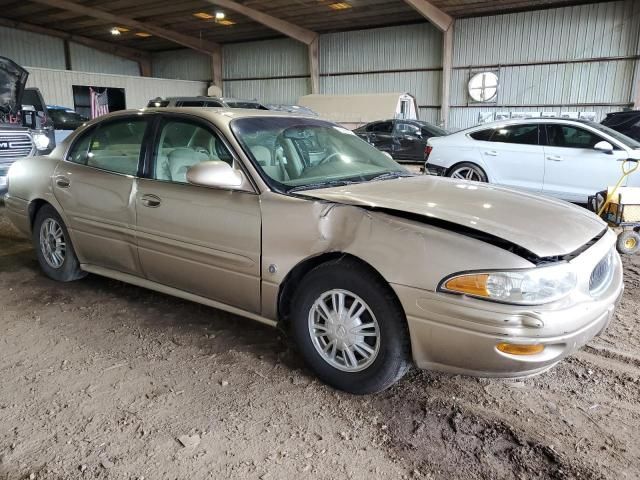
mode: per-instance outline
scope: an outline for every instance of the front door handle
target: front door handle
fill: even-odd
[[[152,208],[155,208],[161,205],[161,199],[155,195],[150,194],[146,194],[141,197],[141,202],[144,206]]]
[[[489,156],[497,156],[498,154],[498,152],[496,151],[485,151],[485,154]]]
[[[547,156],[547,160],[559,162],[560,161],[562,161],[562,157],[560,156]]]
[[[71,183],[69,179],[63,176],[58,176],[55,181],[57,186],[61,188],[67,188],[69,187]]]

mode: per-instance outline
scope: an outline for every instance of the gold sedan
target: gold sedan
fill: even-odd
[[[598,217],[570,204],[480,183],[413,175],[350,131],[324,120],[274,112],[193,108],[117,112],[84,125],[50,155],[20,160],[11,167],[6,202],[9,216],[18,228],[32,237],[43,272],[57,281],[76,280],[91,272],[215,307],[274,326],[279,323],[290,332],[308,366],[324,381],[337,388],[359,394],[383,390],[401,377],[413,361],[420,368],[483,376],[519,377],[543,372],[607,327],[623,288],[621,261],[614,248],[615,237]]]

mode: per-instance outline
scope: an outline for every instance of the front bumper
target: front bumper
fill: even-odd
[[[485,377],[523,377],[539,373],[553,366],[563,358],[579,349],[604,330],[613,317],[615,307],[623,292],[622,264],[616,253],[610,285],[596,299],[588,293],[577,292],[562,300],[545,306],[527,307],[500,304],[452,294],[432,292],[393,284],[407,315],[414,361],[419,368]],[[610,233],[580,256],[573,260],[584,278],[585,272],[591,272],[595,266],[613,246],[614,235]],[[500,352],[496,346],[502,342],[523,345],[540,344],[546,346],[542,352],[531,355],[515,355]],[[590,273],[586,277],[587,285]]]

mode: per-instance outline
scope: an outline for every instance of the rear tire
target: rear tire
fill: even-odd
[[[488,178],[483,169],[474,163],[466,162],[462,162],[450,168],[446,176],[453,178],[488,183]]]
[[[354,394],[367,394],[381,391],[391,386],[403,376],[410,366],[410,344],[405,315],[393,291],[378,275],[354,261],[342,259],[322,264],[307,274],[299,285],[292,301],[292,335],[306,363],[322,381],[335,388]]]
[[[622,232],[618,237],[616,246],[619,253],[624,254],[634,254],[640,251],[640,234],[632,230],[628,230]]]
[[[47,276],[57,281],[66,282],[79,279],[87,275],[81,269],[66,227],[58,212],[51,205],[45,205],[37,211],[33,227],[32,239],[40,267]]]

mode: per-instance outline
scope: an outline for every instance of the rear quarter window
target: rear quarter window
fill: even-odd
[[[470,137],[476,140],[483,141],[489,141],[493,133],[493,129],[486,129],[484,130],[477,131],[469,134]]]

